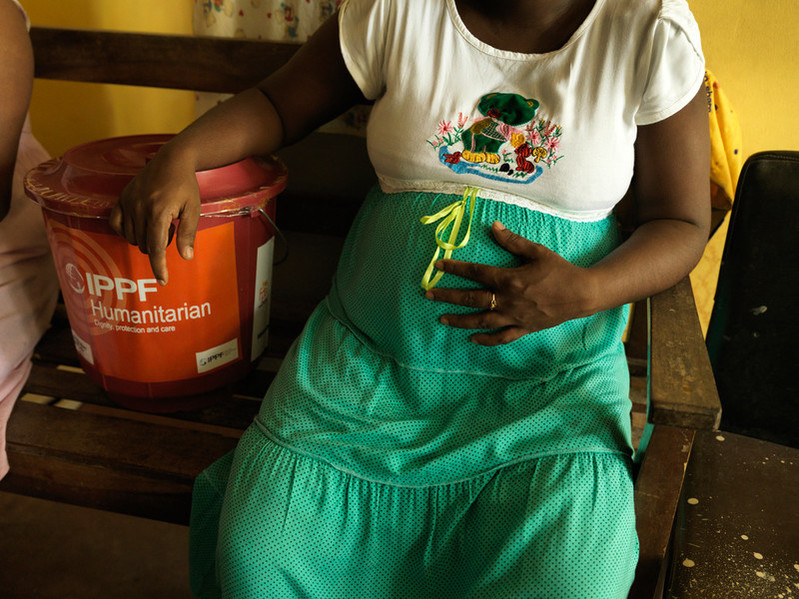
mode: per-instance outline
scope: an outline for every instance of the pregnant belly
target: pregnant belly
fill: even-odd
[[[540,378],[545,380],[558,372],[595,359],[620,338],[624,325],[623,311],[619,309],[568,322],[551,329],[528,335],[510,344],[496,348],[478,346],[470,342],[471,331],[447,327],[438,321],[443,314],[468,312],[472,309],[438,303],[425,299],[422,278],[436,251],[435,230],[437,223],[423,224],[421,218],[437,213],[461,198],[427,193],[384,194],[375,190],[370,194],[354,224],[344,248],[329,299],[331,311],[373,349],[409,367],[429,370],[478,372],[510,379]],[[491,223],[498,219],[510,229],[559,253],[576,264],[588,266],[612,250],[618,242],[615,224],[609,219],[595,223],[576,223],[509,204],[476,199],[468,244],[454,251],[452,258],[504,267],[519,266],[519,260],[496,243],[490,232]],[[442,288],[477,287],[470,281],[446,273],[436,285]],[[457,237],[461,241],[469,223],[468,214]]]

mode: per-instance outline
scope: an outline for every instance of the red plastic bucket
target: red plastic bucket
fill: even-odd
[[[197,173],[202,205],[193,261],[184,261],[172,242],[167,249],[169,284],[160,288],[151,270],[148,257],[111,230],[107,218],[121,191],[171,135],[144,135],[107,139],[71,148],[63,157],[43,163],[29,172],[25,181],[26,193],[41,205],[74,340],[84,371],[120,404],[145,411],[166,412],[205,406],[210,399],[197,396],[243,377],[266,346],[274,240],[275,196],[285,188],[287,175],[284,165],[276,158],[262,159],[249,158],[227,166]]]

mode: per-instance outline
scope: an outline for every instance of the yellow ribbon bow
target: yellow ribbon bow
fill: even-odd
[[[443,259],[449,259],[454,250],[466,246],[469,240],[474,212],[475,202],[479,188],[467,187],[464,192],[462,200],[455,202],[433,215],[425,216],[420,219],[425,226],[440,220],[435,232],[436,249],[432,259],[422,278],[421,287],[426,290],[433,288],[440,280],[444,274],[441,270],[434,275],[435,264],[439,258],[441,250],[444,250]],[[456,244],[457,238],[467,207],[469,211],[469,218],[467,230],[461,242]],[[449,226],[453,226],[446,241],[442,238],[446,231]]]

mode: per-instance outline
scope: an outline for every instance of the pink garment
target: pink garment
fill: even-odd
[[[23,180],[28,170],[50,157],[31,133],[29,119],[26,120],[20,139],[13,181],[12,196],[9,214],[0,223],[0,479],[8,472],[8,462],[6,452],[6,425],[13,406],[26,380],[31,368],[30,359],[36,344],[49,325],[57,299],[59,288],[40,207],[24,195]]]

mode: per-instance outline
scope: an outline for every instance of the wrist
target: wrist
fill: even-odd
[[[162,146],[153,159],[153,160],[167,164],[173,169],[188,170],[195,171],[199,170],[198,165],[198,158],[196,154],[192,149],[190,144],[179,138],[175,137]]]
[[[581,296],[582,308],[585,316],[590,316],[611,307],[608,297],[608,291],[610,287],[603,277],[601,271],[594,267],[583,268],[584,273],[582,285],[582,292]]]

